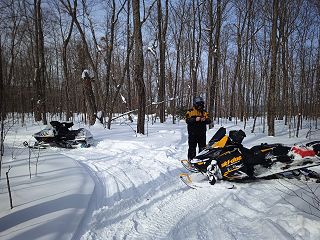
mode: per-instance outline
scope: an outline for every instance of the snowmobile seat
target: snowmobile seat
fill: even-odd
[[[312,149],[305,148],[303,147],[293,146],[291,150],[294,153],[302,158],[309,157],[314,157],[316,154],[314,150]]]
[[[67,128],[71,128],[74,124],[73,122],[63,122],[55,121],[51,121],[50,124],[51,126],[57,129],[64,128],[69,129]]]
[[[51,121],[50,123],[55,130],[57,135],[59,138],[63,138],[72,139],[72,137],[68,136],[71,131],[68,129],[74,125],[73,122],[67,122]],[[74,136],[74,133],[71,134]]]
[[[255,158],[259,164],[266,165],[262,162],[265,161],[267,166],[269,163],[268,158],[270,161],[272,157],[273,158],[277,160],[276,161],[287,163],[292,161],[290,157],[287,155],[291,148],[278,143],[273,144],[261,143],[261,145],[258,145],[251,148],[251,150],[253,153]]]
[[[243,140],[246,136],[246,135],[244,131],[240,129],[241,130],[233,130],[229,131],[229,137],[234,143],[241,144]]]
[[[320,141],[313,141],[311,142],[306,144],[307,147],[312,147],[316,154],[316,155],[320,156]]]
[[[58,129],[60,128],[61,124],[59,121],[51,121],[50,124],[53,128]]]
[[[66,128],[68,129],[72,127],[74,124],[73,122],[62,122],[61,124]]]

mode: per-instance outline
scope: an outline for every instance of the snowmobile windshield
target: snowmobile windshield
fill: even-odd
[[[74,125],[73,122],[62,122],[56,121],[52,121],[51,120],[50,125],[58,130],[62,128],[65,129],[71,128]]]
[[[210,146],[211,146],[222,139],[226,134],[226,128],[222,127],[221,126],[218,130],[210,140],[208,144]]]

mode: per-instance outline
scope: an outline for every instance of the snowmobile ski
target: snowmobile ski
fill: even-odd
[[[46,149],[49,145],[47,144],[43,144],[38,142],[34,143],[36,144],[30,145],[28,142],[24,141],[23,144],[24,147],[27,147],[33,149]]]
[[[204,188],[213,187],[207,180],[206,176],[205,176],[202,174],[194,174],[191,176],[190,174],[186,173],[180,173],[179,176],[182,182],[189,187],[193,189],[197,189]],[[223,183],[223,187],[227,189],[236,189],[236,186],[233,184],[228,184],[226,187]],[[220,186],[221,182],[219,182],[217,186]],[[194,180],[192,179],[193,177],[194,179]]]
[[[185,173],[180,173],[179,178],[180,176],[181,181],[187,186],[193,189],[196,189],[200,187],[198,186],[197,186],[193,183],[191,178],[189,174]]]
[[[196,173],[200,171],[199,170],[193,166],[191,164],[187,159],[183,159],[185,160],[180,160],[181,163],[183,167],[185,167],[188,171]]]

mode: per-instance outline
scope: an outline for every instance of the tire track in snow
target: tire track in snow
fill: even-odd
[[[211,199],[215,199],[219,196],[223,199],[225,194],[223,192],[216,189],[216,195],[213,195],[207,191],[209,189],[194,190],[183,187],[177,183],[172,182],[173,187],[165,193],[161,194],[167,196],[159,201],[155,201],[151,207],[144,210],[145,212],[144,217],[139,219],[138,224],[137,231],[127,235],[128,239],[175,239],[177,231],[185,228],[181,222],[185,222],[185,226],[189,225],[189,221],[194,219],[202,215],[204,210],[213,207]]]
[[[145,239],[164,238],[172,231],[172,227],[183,217],[190,214],[190,206],[200,203],[194,197],[191,203],[187,194],[183,193],[186,189],[177,176],[182,168],[179,162],[173,156],[180,158],[183,146],[179,143],[177,148],[172,147],[172,144],[155,149],[147,144],[143,143],[130,143],[130,149],[114,149],[110,152],[101,153],[104,157],[97,161],[92,158],[89,163],[94,166],[93,171],[97,172],[107,192],[104,197],[105,201],[94,213],[90,230],[83,239],[107,239],[113,236],[113,239]],[[185,134],[181,133],[181,138],[177,140],[186,144]],[[116,189],[110,190],[116,186]]]
[[[143,159],[149,156],[142,156],[142,152],[137,152],[136,156],[132,157],[130,162],[128,162],[127,166],[137,165],[133,172],[123,170],[121,167],[114,167],[119,169],[115,172],[110,172],[110,167],[105,168],[95,165],[99,172],[104,171],[116,178],[113,179],[123,179],[124,177],[129,181],[133,183],[139,182],[142,183],[138,185],[132,184],[132,187],[121,189],[123,190],[118,192],[121,193],[121,201],[118,202],[114,201],[112,196],[110,196],[105,200],[115,204],[110,207],[106,206],[99,209],[95,212],[95,222],[99,222],[99,225],[95,226],[96,229],[103,229],[103,232],[107,232],[110,234],[111,229],[118,229],[114,225],[121,223],[121,229],[123,225],[130,226],[135,230],[140,224],[135,219],[138,215],[135,214],[136,211],[145,212],[141,215],[147,214],[147,212],[143,211],[146,205],[149,205],[153,198],[157,195],[158,191],[162,192],[158,198],[162,198],[163,190],[172,184],[167,182],[164,179],[170,179],[179,182],[177,179],[172,177],[177,175],[178,171],[176,168],[174,173],[168,172],[168,166],[160,161],[155,159],[147,160],[153,165],[155,165],[155,170],[159,172],[159,169],[162,169],[160,175],[156,179],[144,165]],[[144,176],[142,181],[138,181],[136,175],[132,173],[138,170],[140,170],[138,174]],[[123,224],[126,218],[130,219],[131,223]],[[126,162],[122,162],[121,166],[127,165]],[[154,150],[153,152],[146,155],[154,155]],[[117,235],[116,230],[113,234]],[[108,187],[108,181],[105,186]],[[142,163],[139,165],[139,160]],[[110,225],[112,227],[105,227]],[[128,218],[131,215],[133,217]],[[105,217],[107,216],[113,216],[111,217]],[[129,232],[132,230],[131,227]]]

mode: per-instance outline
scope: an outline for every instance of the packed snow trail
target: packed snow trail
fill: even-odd
[[[98,141],[97,145],[89,149],[65,150],[65,154],[79,161],[88,167],[96,184],[93,211],[88,213],[88,224],[84,229],[82,239],[96,240],[101,239],[176,239],[305,239],[318,239],[320,235],[317,218],[306,218],[304,214],[284,200],[282,192],[276,189],[283,188],[278,180],[262,181],[258,183],[236,183],[237,189],[226,189],[223,184],[217,184],[212,187],[194,190],[187,187],[178,179],[178,174],[185,171],[179,160],[184,159],[187,151],[187,140],[186,125],[154,125],[149,131],[148,136],[135,136],[122,126],[115,126],[115,129],[108,132],[110,137],[99,139],[98,131],[96,134]],[[208,130],[208,138],[213,135],[216,129]],[[304,228],[314,225],[314,228]]]

